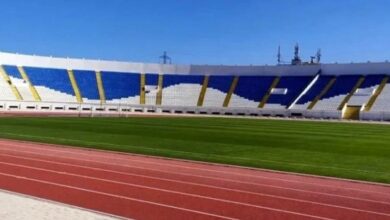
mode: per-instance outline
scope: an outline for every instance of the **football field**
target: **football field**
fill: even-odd
[[[268,120],[221,118],[203,118],[143,117],[134,117],[130,118],[0,118],[0,138],[6,138],[60,144],[142,154],[245,166],[320,175],[378,182],[390,183],[390,125],[380,124],[347,123],[281,120]]]

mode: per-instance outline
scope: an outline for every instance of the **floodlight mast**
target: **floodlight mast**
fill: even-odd
[[[163,63],[161,64],[172,64],[172,60],[171,57],[168,56],[166,51],[164,51],[162,56],[159,57],[161,62]]]

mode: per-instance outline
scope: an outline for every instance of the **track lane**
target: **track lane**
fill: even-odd
[[[163,219],[165,220],[178,218],[183,219],[221,219],[232,220],[234,219],[223,216],[219,216],[198,212],[191,210],[187,210],[162,204],[153,203],[147,201],[128,198],[121,196],[117,196],[89,190],[80,188],[72,187],[61,184],[55,184],[48,182],[35,179],[31,179],[16,175],[12,175],[0,173],[0,187],[5,190],[12,191],[55,201],[85,208],[99,211],[103,213],[109,213],[128,218],[137,219]]]
[[[140,174],[145,174],[149,176],[153,176],[157,175],[158,177],[167,178],[188,182],[192,182],[211,185],[221,186],[252,192],[284,197],[288,197],[296,199],[319,203],[323,203],[332,205],[352,208],[367,211],[383,213],[389,213],[390,209],[389,204],[376,201],[368,201],[358,198],[342,197],[335,195],[331,195],[315,192],[305,191],[289,188],[278,187],[270,185],[257,184],[239,181],[234,181],[211,177],[194,175],[172,172],[163,171],[159,169],[146,169],[142,166],[135,167],[131,167],[123,165],[113,165],[106,162],[102,163],[96,161],[83,158],[81,159],[77,159],[73,157],[65,157],[61,154],[56,156],[56,161],[61,161],[65,163],[78,164],[89,166],[94,166],[103,169],[108,169],[118,170],[126,173],[130,172]],[[30,152],[31,156],[35,156],[43,159],[47,159],[54,156],[44,155]],[[18,150],[17,153],[21,153]]]
[[[66,150],[68,149],[59,148],[54,146],[54,148],[48,150],[54,154],[59,153],[70,156],[79,155],[84,155],[90,157],[97,157],[101,161],[112,161],[113,156],[118,163],[127,162],[132,163],[130,164],[139,163],[146,165],[144,166],[150,165],[153,167],[158,166],[162,166],[167,169],[182,170],[180,171],[195,173],[199,172],[203,174],[208,172],[217,177],[236,176],[241,179],[250,179],[250,181],[263,182],[268,180],[273,181],[277,180],[286,185],[292,184],[295,188],[298,187],[307,189],[313,187],[320,187],[323,191],[330,190],[328,193],[340,194],[347,190],[353,193],[365,193],[369,196],[373,194],[383,195],[390,203],[390,187],[384,186],[377,184],[371,184],[348,181],[341,181],[337,179],[327,178],[320,178],[309,176],[304,176],[291,174],[244,169],[238,167],[212,166],[208,164],[186,162],[182,161],[166,160],[158,158],[149,157],[145,161],[145,157],[134,155],[131,161],[126,160],[129,155],[117,153],[110,153],[98,151],[92,151],[83,149],[75,148],[71,151]],[[41,150],[46,147],[45,144],[41,146],[30,143],[27,143],[20,147],[24,149],[34,149]],[[337,190],[343,187],[343,191]],[[2,143],[0,139],[0,144]]]
[[[25,166],[33,168],[43,169],[60,173],[80,175],[88,177],[98,178],[102,180],[108,180],[118,182],[123,185],[127,184],[131,184],[139,188],[145,188],[152,187],[160,189],[185,193],[196,195],[200,195],[212,198],[218,198],[228,201],[237,202],[245,204],[259,205],[260,204],[265,207],[271,207],[288,211],[334,219],[373,219],[385,219],[390,218],[390,215],[386,215],[382,213],[376,213],[342,207],[331,206],[318,203],[314,203],[286,198],[252,194],[244,192],[240,192],[228,190],[223,190],[218,188],[202,187],[195,185],[179,183],[174,183],[167,181],[160,181],[154,182],[144,178],[134,177],[130,177],[126,175],[111,175],[114,174],[106,171],[96,170],[86,167],[71,165],[66,165],[50,162],[35,161],[30,159],[22,159],[13,157],[7,158],[0,154],[0,172],[5,170],[9,171],[16,167],[21,167]],[[174,204],[178,206],[184,204],[180,201],[177,201],[180,205]],[[238,212],[242,212],[249,213],[243,209]],[[160,203],[168,203],[165,201],[157,201]],[[196,206],[190,205],[190,207],[196,209]],[[141,196],[145,199],[145,193]],[[40,175],[34,174],[35,178]],[[49,182],[50,179],[44,179]],[[101,189],[93,189],[98,191]],[[22,172],[18,171],[19,175]],[[215,204],[212,209],[215,209]]]
[[[26,166],[18,166],[0,163],[0,174],[6,174],[11,175],[15,173],[27,179],[34,179],[55,184],[59,184],[79,189],[85,189],[91,191],[112,195],[112,197],[120,197],[146,201],[158,204],[163,204],[172,207],[178,207],[184,210],[191,210],[200,213],[206,213],[213,216],[223,216],[234,219],[323,219],[328,219],[303,214],[290,212],[273,208],[268,208],[241,203],[233,201],[226,201],[209,197],[202,197],[194,195],[174,192],[160,189],[127,184],[105,179],[100,179],[69,174],[64,172],[53,172],[43,169],[36,169]],[[106,201],[110,203],[113,199]]]
[[[180,209],[214,217],[243,218],[242,213],[246,213],[246,219],[254,219],[260,217],[282,219],[302,219],[302,217],[310,219],[357,219],[389,219],[390,204],[386,201],[389,187],[382,185],[368,184],[330,179],[309,177],[263,171],[187,162],[98,151],[85,150],[76,148],[62,148],[61,146],[12,141],[7,144],[0,140],[0,173],[13,177],[14,172],[24,175],[15,178],[54,184],[64,187],[57,180],[65,180],[68,187],[101,193],[154,204],[160,204]],[[331,182],[336,182],[333,190]],[[281,217],[280,213],[287,214]],[[43,179],[33,179],[38,177]],[[261,210],[260,214],[256,212]]]

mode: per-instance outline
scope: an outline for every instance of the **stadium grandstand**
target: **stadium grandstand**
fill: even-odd
[[[124,0],[56,1],[38,0],[32,1],[14,0],[2,2],[0,46],[0,220],[232,220],[390,220],[390,23],[390,0],[300,1],[267,1],[263,0],[235,1],[217,0],[209,1],[157,0],[135,1]]]
[[[0,111],[5,112],[23,112],[49,114],[95,114],[125,115],[135,112],[146,113],[233,115],[291,117],[334,119],[390,120],[390,92],[389,81],[390,63],[322,64],[318,63],[295,65],[257,66],[238,66],[184,65],[139,63],[60,58],[4,53],[0,53],[0,88]]]

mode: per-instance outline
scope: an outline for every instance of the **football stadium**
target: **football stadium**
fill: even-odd
[[[0,52],[0,219],[223,219],[324,219],[356,220],[361,219],[390,220],[390,65],[389,61],[361,62],[324,62],[321,50],[306,60],[299,45],[294,43],[287,63],[279,45],[276,64],[269,65],[263,64],[176,64],[166,51],[156,62],[113,61],[115,59],[73,58],[62,56],[32,55],[28,53]]]

